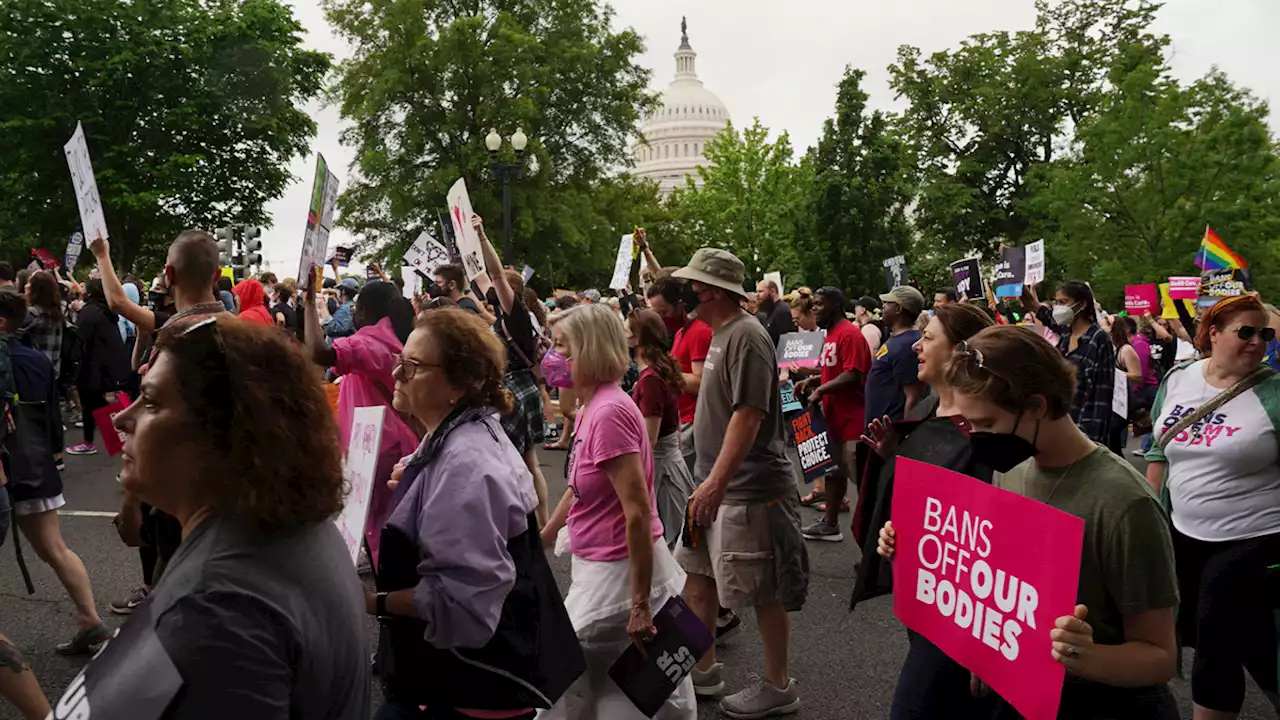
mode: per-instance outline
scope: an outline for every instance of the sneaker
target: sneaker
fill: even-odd
[[[146,599],[150,591],[146,586],[140,586],[124,598],[110,603],[109,608],[113,613],[120,615],[129,615],[139,605]]]
[[[1132,451],[1131,452],[1132,455],[1140,458],[1145,457],[1146,452],[1140,448]]]
[[[708,670],[704,672],[695,667],[691,672],[695,695],[701,697],[717,697],[724,691],[724,684],[722,677],[723,664],[717,662]]]
[[[85,442],[81,442],[67,448],[65,453],[78,456],[85,455],[92,455],[97,454],[98,450],[94,445]]]
[[[741,617],[731,610],[726,610],[717,616],[716,640],[719,641],[724,639],[730,635],[740,627],[742,623]]]
[[[809,540],[832,542],[841,542],[843,538],[842,534],[839,528],[827,524],[825,520],[819,519],[802,530],[803,537]]]
[[[86,655],[94,653],[104,643],[111,639],[114,634],[104,625],[100,623],[94,627],[81,630],[70,641],[58,644],[55,649],[58,654],[65,656]]]
[[[795,679],[789,678],[786,689],[777,688],[759,676],[753,675],[752,684],[740,692],[725,697],[720,704],[721,713],[727,717],[737,720],[753,720],[798,712],[801,708]]]
[[[61,458],[55,458],[55,469],[60,472],[65,472],[66,468],[65,461]]]

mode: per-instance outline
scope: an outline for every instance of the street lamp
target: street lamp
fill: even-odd
[[[511,163],[500,162],[497,156],[504,140],[495,129],[491,129],[485,140],[485,144],[490,154],[492,176],[503,183],[503,192],[504,260],[508,263],[513,262],[511,228],[511,206],[510,189],[512,181],[518,181],[523,177],[524,153],[529,139],[519,127],[509,140],[515,153],[515,162]]]

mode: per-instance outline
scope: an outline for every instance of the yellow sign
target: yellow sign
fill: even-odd
[[[1161,297],[1162,311],[1161,318],[1166,319],[1179,319],[1178,311],[1169,295],[1169,283],[1159,283],[1159,288]],[[1195,317],[1195,300],[1183,299],[1182,301],[1187,310],[1189,316]]]
[[[233,269],[229,267],[222,267],[221,270],[221,275],[230,279],[234,282],[235,279]]]

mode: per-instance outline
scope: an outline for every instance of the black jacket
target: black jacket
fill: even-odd
[[[102,302],[89,302],[82,307],[77,318],[78,333],[82,343],[78,384],[79,389],[96,394],[114,392],[120,389],[129,378],[129,359],[118,329],[118,317]]]

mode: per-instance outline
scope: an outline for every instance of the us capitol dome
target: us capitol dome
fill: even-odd
[[[696,167],[710,165],[704,156],[707,143],[720,133],[731,119],[724,103],[697,78],[695,67],[696,54],[689,42],[686,22],[682,19],[681,27],[682,33],[681,45],[675,54],[676,74],[674,79],[662,94],[660,107],[643,119],[641,127],[641,137],[633,149],[634,175],[658,181],[663,196],[675,188],[684,186],[686,176],[698,181]]]

